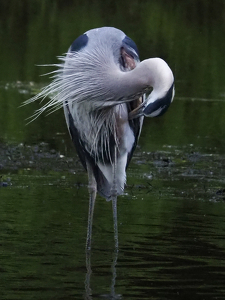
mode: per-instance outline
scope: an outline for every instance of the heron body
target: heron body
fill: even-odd
[[[114,215],[116,221],[116,197],[123,193],[126,177],[126,170],[136,146],[140,135],[144,116],[154,117],[159,116],[166,112],[173,99],[174,93],[174,81],[173,74],[166,62],[159,58],[151,58],[140,62],[136,44],[120,30],[110,27],[104,27],[96,29],[89,30],[74,41],[65,56],[60,58],[64,63],[56,65],[58,69],[54,72],[54,80],[36,96],[31,99],[26,103],[54,94],[49,102],[36,112],[36,116],[48,109],[54,110],[63,106],[67,125],[73,142],[83,166],[88,171],[90,196],[89,215],[92,219],[96,191],[108,200],[113,199]],[[148,97],[145,96],[146,92],[150,93]]]
[[[73,85],[73,78],[79,78],[79,84],[76,88],[82,90],[79,100],[77,101],[77,92],[64,102],[64,111],[68,127],[72,138],[83,166],[87,171],[87,163],[92,171],[96,184],[96,188],[100,195],[110,200],[111,196],[120,195],[123,191],[126,180],[126,169],[130,160],[140,134],[143,120],[143,116],[129,120],[129,113],[139,104],[143,102],[142,97],[137,96],[133,99],[129,99],[129,93],[125,95],[118,93],[119,85],[114,83],[116,74],[118,71],[122,73],[127,72],[135,68],[139,61],[137,48],[133,41],[127,37],[122,31],[115,29],[104,28],[100,29],[91,30],[77,39],[72,45],[68,52],[63,72],[64,79],[70,81],[67,83]]]

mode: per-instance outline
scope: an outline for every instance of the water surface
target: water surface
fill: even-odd
[[[224,80],[225,76],[224,59],[224,1],[169,1],[113,1],[81,1],[24,1],[8,1],[0,4],[0,67],[0,177],[0,299],[208,299],[224,299],[225,265],[225,224],[224,220],[225,210],[225,99]],[[19,109],[20,104],[36,93],[49,81],[48,77],[38,76],[50,70],[36,65],[57,62],[56,56],[65,53],[73,40],[88,29],[105,25],[114,26],[124,30],[138,45],[141,58],[156,56],[164,58],[175,72],[176,98],[164,117],[145,120],[142,135],[128,171],[126,192],[118,200],[119,251],[114,250],[112,210],[110,203],[98,196],[94,215],[92,251],[85,253],[88,205],[87,176],[82,168],[69,137],[62,111],[46,116],[42,115],[34,122],[26,126],[26,118],[32,115],[33,111],[41,106],[37,103]]]

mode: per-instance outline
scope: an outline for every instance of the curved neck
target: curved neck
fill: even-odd
[[[111,85],[111,91],[113,90],[115,94],[115,98],[121,97],[122,94],[124,98],[131,96],[144,94],[148,89],[153,88],[153,92],[159,96],[167,92],[173,83],[174,79],[173,74],[171,70],[165,61],[159,58],[150,58],[152,59],[147,59],[139,63],[136,68],[132,70],[127,72],[123,72],[119,70],[114,70],[113,74],[113,78],[110,79]]]

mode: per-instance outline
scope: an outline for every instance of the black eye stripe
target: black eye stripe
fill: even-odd
[[[123,39],[122,43],[122,47],[124,47],[127,53],[133,57],[135,58],[139,58],[139,52],[137,46],[133,40],[127,36]]]
[[[72,44],[70,48],[70,51],[73,52],[77,52],[79,51],[87,45],[88,41],[88,36],[86,34],[82,34],[84,35],[79,36]]]
[[[170,106],[173,94],[174,83],[172,85],[166,94],[163,98],[158,99],[152,103],[148,104],[144,110],[144,113],[147,117],[158,110],[160,110],[158,115],[155,116],[160,116],[164,114]]]

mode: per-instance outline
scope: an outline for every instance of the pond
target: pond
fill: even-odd
[[[0,299],[8,299],[170,299],[224,299],[225,289],[225,119],[225,65],[224,61],[225,3],[221,1],[120,1],[24,1],[11,0],[0,3],[0,160]],[[106,25],[120,28],[138,44],[141,59],[158,56],[167,61],[175,75],[176,96],[167,113],[159,118],[145,118],[142,134],[127,173],[127,184],[124,194],[118,198],[118,215],[119,249],[115,250],[114,243],[112,210],[111,203],[98,196],[95,208],[91,251],[85,251],[88,211],[87,175],[83,169],[68,134],[62,109],[48,116],[44,114],[28,125],[26,120],[42,104],[36,103],[20,108],[21,103],[34,95],[50,81],[49,77],[40,75],[49,72],[49,68],[36,66],[51,63],[57,63],[57,56],[64,54],[74,39],[89,29]]]

